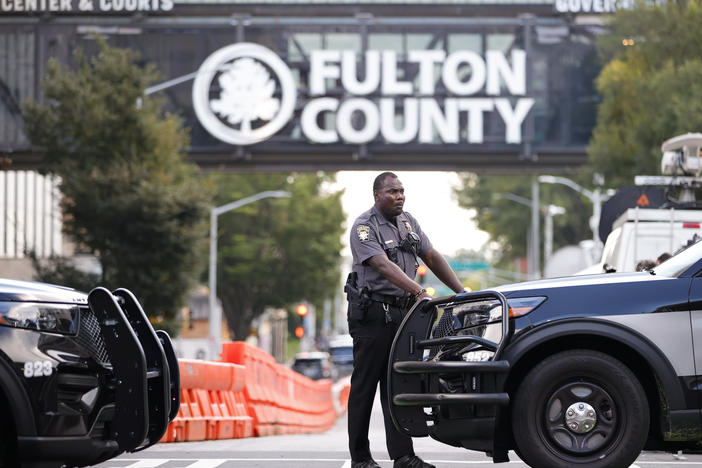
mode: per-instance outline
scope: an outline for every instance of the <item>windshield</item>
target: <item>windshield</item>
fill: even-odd
[[[350,346],[346,346],[342,347],[330,348],[329,352],[333,358],[348,357],[352,357],[353,355],[353,348]]]
[[[672,257],[652,270],[656,273],[654,274],[671,277],[676,277],[686,270],[702,257],[702,242],[698,242]]]

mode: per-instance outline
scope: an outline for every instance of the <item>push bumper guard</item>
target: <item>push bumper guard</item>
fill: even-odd
[[[116,441],[121,451],[137,451],[148,447],[159,441],[165,433],[169,422],[175,418],[180,406],[180,385],[178,364],[170,338],[167,333],[161,330],[155,331],[139,303],[131,292],[125,289],[119,289],[111,293],[106,288],[96,288],[89,293],[88,304],[99,320],[107,351],[113,367],[115,392],[115,415],[110,427],[110,438]]]
[[[500,359],[504,347],[512,333],[509,318],[509,309],[504,295],[495,291],[482,291],[474,293],[464,293],[430,300],[424,299],[416,304],[405,317],[393,341],[388,368],[388,389],[391,400],[390,413],[395,426],[402,432],[411,436],[430,436],[442,442],[471,449],[492,452],[496,462],[507,456],[505,451],[495,452],[494,441],[495,422],[500,408],[509,404],[509,395],[503,391],[504,378],[510,367],[508,362]],[[436,319],[439,308],[485,300],[498,300],[502,306],[501,337],[499,344],[476,335],[453,335],[430,339],[431,328]],[[425,360],[425,349],[464,348],[472,344],[477,348],[494,352],[492,359],[488,361],[436,360],[436,354],[433,359]]]

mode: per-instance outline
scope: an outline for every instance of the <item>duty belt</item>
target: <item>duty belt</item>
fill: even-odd
[[[402,309],[406,309],[410,307],[415,301],[413,295],[401,296],[396,296],[386,295],[375,293],[370,293],[370,299],[374,301],[379,302],[397,307]]]

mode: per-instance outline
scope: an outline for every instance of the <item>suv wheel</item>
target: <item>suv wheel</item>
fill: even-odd
[[[536,365],[526,376],[518,388],[512,411],[512,422],[515,442],[524,461],[532,467],[571,467],[581,465],[593,468],[602,467],[629,467],[642,450],[647,437],[649,425],[649,408],[645,394],[639,382],[629,368],[609,355],[591,350],[570,350],[553,355]]]

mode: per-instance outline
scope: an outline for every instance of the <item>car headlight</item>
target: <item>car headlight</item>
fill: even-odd
[[[454,319],[453,325],[456,330],[475,327],[475,326],[493,323],[502,319],[502,306],[498,300],[483,300],[485,301],[469,302],[452,307],[452,312]],[[508,299],[509,314],[510,318],[514,318],[524,316],[532,311],[547,299],[541,295],[535,297],[529,297]]]
[[[71,334],[76,334],[78,330],[80,313],[79,307],[74,305],[62,304],[19,302],[8,302],[0,301],[0,325],[52,333]]]

